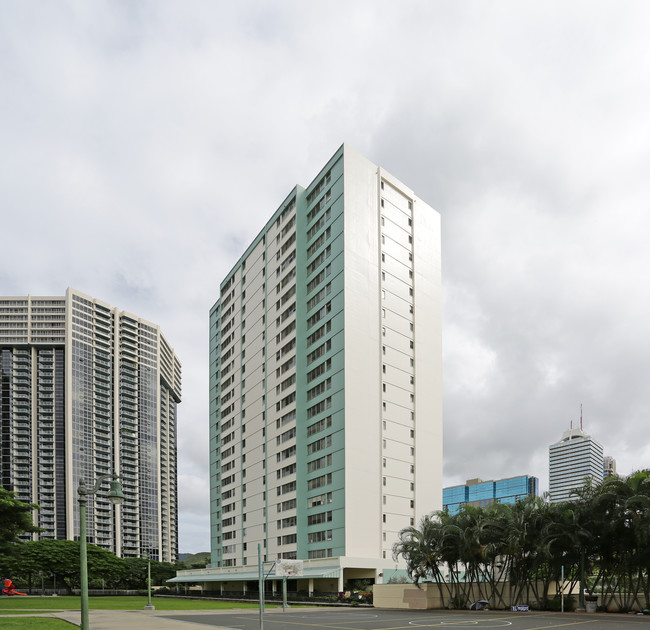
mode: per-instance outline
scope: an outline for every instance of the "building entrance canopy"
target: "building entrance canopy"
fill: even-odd
[[[223,573],[215,571],[214,572],[194,573],[186,573],[166,581],[172,583],[216,582],[247,581],[257,580],[259,577],[258,571],[252,571]],[[319,568],[304,568],[302,577],[290,578],[288,579],[307,579],[330,578],[340,578],[341,567],[321,567]],[[274,571],[266,575],[269,569],[265,569],[265,580],[282,580],[282,576],[276,576]]]

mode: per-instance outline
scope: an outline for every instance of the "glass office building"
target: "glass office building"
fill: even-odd
[[[504,503],[513,504],[518,500],[529,495],[538,495],[538,477],[524,475],[504,479],[484,481],[478,478],[467,480],[466,484],[443,489],[443,508],[452,514],[457,513],[463,506],[484,507],[493,503]]]
[[[176,424],[181,392],[181,365],[158,326],[69,288],[64,297],[0,297],[0,484],[24,501],[41,505],[33,514],[34,522],[46,531],[31,538],[79,539],[77,489],[80,478],[91,488],[99,475],[116,472],[120,477],[126,501],[115,508],[102,493],[89,498],[87,513],[88,541],[126,557],[140,557],[145,553],[160,561],[175,561],[177,554]]]

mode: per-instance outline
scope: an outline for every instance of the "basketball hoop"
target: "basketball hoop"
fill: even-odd
[[[281,577],[294,578],[303,576],[303,560],[276,560],[275,573],[277,577]]]

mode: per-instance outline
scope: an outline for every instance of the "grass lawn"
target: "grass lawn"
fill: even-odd
[[[65,621],[51,618],[2,618],[1,623],[2,630],[69,630],[75,627]]]
[[[81,608],[80,597],[76,596],[59,596],[57,597],[0,597],[0,614],[15,614],[14,611],[29,609],[33,612],[40,612],[50,610],[75,610]],[[258,607],[258,603],[245,603],[182,599],[153,597],[152,602],[157,610],[206,610],[229,609],[254,609]],[[89,597],[89,609],[140,610],[147,604],[147,597],[134,596]],[[5,630],[7,618],[3,618],[0,625]],[[267,608],[277,607],[267,604]]]
[[[0,609],[0,615],[21,615],[23,614],[27,615],[31,615],[41,613],[45,613],[52,612],[49,610],[36,610],[28,609],[30,610],[18,609]]]

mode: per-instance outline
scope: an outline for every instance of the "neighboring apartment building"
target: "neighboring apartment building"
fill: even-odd
[[[259,543],[265,560],[303,559],[341,568],[327,573],[339,577],[339,588],[355,567],[375,579],[385,567],[395,568],[391,550],[400,530],[441,506],[442,434],[440,216],[408,187],[343,144],[307,188],[297,187],[290,193],[221,284],[220,296],[210,313],[210,426],[212,567],[257,567]],[[210,580],[219,581],[218,571],[212,570]]]
[[[616,466],[616,461],[613,457],[609,456],[604,457],[603,477],[605,478],[611,476],[617,475]]]
[[[15,492],[20,500],[41,505],[33,515],[35,523],[45,531],[30,538],[79,539],[77,489],[80,478],[91,488],[99,475],[118,472],[126,499],[121,506],[112,506],[104,492],[88,498],[87,525],[88,541],[126,557],[139,557],[145,553],[160,561],[176,561],[177,551],[176,422],[181,393],[181,365],[158,326],[69,288],[64,297],[0,297],[0,485]]]
[[[565,430],[561,440],[549,447],[549,498],[550,502],[568,501],[576,499],[574,491],[584,486],[586,479],[590,479],[593,483],[600,483],[604,477],[604,468],[603,446],[580,428]]]
[[[478,478],[467,480],[466,484],[450,487],[443,489],[443,509],[452,514],[457,513],[462,506],[484,507],[493,503],[504,503],[511,504],[529,495],[538,496],[538,477],[523,475],[504,479],[484,481]]]

